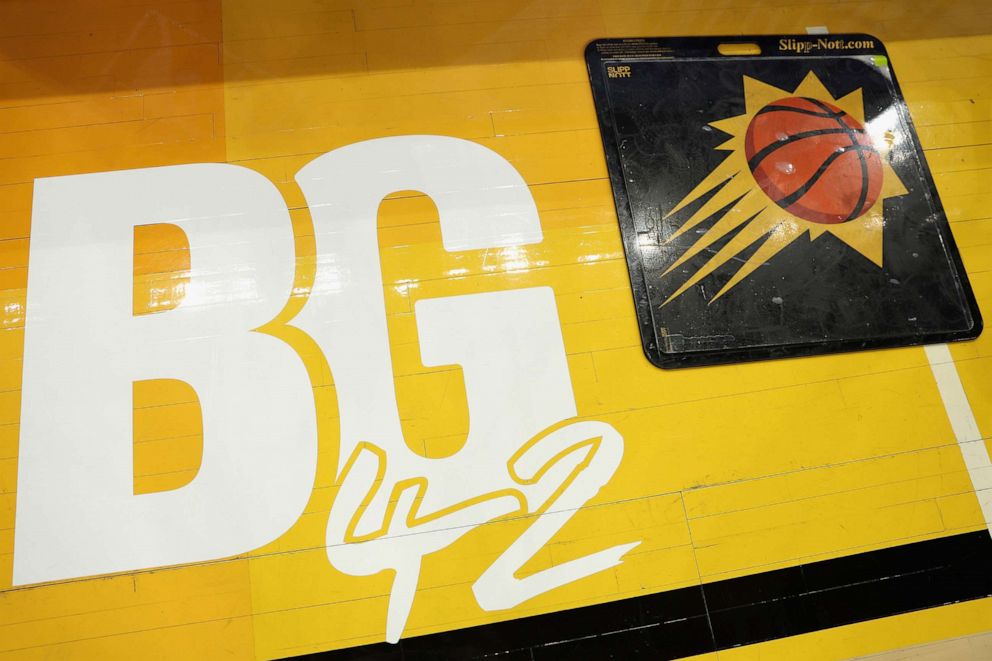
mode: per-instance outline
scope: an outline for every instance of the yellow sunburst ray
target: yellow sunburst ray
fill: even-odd
[[[709,302],[711,304],[718,299],[761,266],[765,265],[769,260],[802,235],[808,230],[797,223],[784,221],[773,229],[767,239],[747,260]]]
[[[741,173],[741,169],[747,167],[743,159],[737,158],[735,154],[731,154],[712,171],[681,201],[666,214],[665,219],[681,210],[686,206],[725,182],[734,178]],[[713,208],[707,215],[711,214],[722,206],[730,202],[734,198],[727,196],[722,189],[700,209],[696,211],[687,223],[695,219],[708,208]],[[722,204],[716,205],[714,201],[722,196],[727,197]]]
[[[749,123],[751,118],[752,109],[759,109],[779,99],[788,94],[786,91],[774,86],[748,76],[743,76],[745,104],[748,110],[745,114],[738,116],[744,118],[743,125],[745,129]],[[743,136],[743,131],[733,134],[739,136]]]
[[[722,188],[690,216],[681,226],[665,239],[665,243],[670,243],[695,227],[721,209],[748,194],[753,188],[750,177],[747,172],[747,165],[742,154],[738,152],[731,155],[712,173],[719,175],[714,177],[717,181],[711,184],[708,177],[685,199],[691,201],[712,190],[716,185],[723,184]],[[720,179],[726,171],[735,171],[728,181]],[[677,211],[684,206],[684,201],[667,215]],[[723,165],[727,165],[724,171],[718,172]],[[750,212],[743,217],[748,217],[754,213]]]
[[[861,89],[858,89],[836,100],[835,104],[846,112],[864,126],[863,96]]]
[[[742,134],[746,131],[748,124],[748,119],[747,115],[741,115],[712,122],[708,125],[734,137]],[[714,149],[721,150],[733,150],[735,141],[733,137]]]
[[[882,188],[876,204],[881,204],[886,198],[899,196],[907,194],[908,190],[893,169],[888,159],[883,153],[882,163],[883,177]]]
[[[737,256],[750,245],[777,229],[778,222],[773,214],[762,212],[721,248],[680,287],[664,302],[663,306],[673,300]]]
[[[751,191],[722,217],[708,230],[673,263],[666,270],[663,275],[667,274],[712,245],[747,221],[756,222],[758,214],[767,207],[767,202]],[[771,229],[769,225],[765,230]]]
[[[880,199],[867,214],[853,221],[828,228],[830,233],[881,268],[883,264],[883,242],[882,225],[884,221],[882,211],[882,203]]]

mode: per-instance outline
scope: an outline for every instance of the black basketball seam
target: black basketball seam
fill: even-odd
[[[867,197],[868,185],[868,176],[867,161],[864,154],[864,150],[859,149],[857,152],[861,168],[862,178],[859,199],[845,221],[849,221],[860,215]],[[846,129],[847,135],[853,146],[860,144],[856,138],[856,132],[838,117],[835,114],[834,119],[842,128]],[[830,112],[830,108],[825,104],[817,99],[806,97],[801,97],[816,105],[826,112]],[[871,150],[875,151],[873,145]]]
[[[869,145],[856,144],[837,150],[828,156],[814,174],[801,186],[788,196],[776,202],[783,208],[786,208],[798,201],[807,193],[823,174],[833,161],[842,155],[849,152],[854,151],[858,152],[870,149],[874,151],[873,147]]]
[[[830,118],[834,119],[846,115],[846,112],[836,113],[830,112],[822,113],[811,110],[789,106],[767,105],[756,113],[756,116],[773,112],[790,112],[824,118]]]
[[[849,221],[859,216],[867,199],[868,185],[868,173],[867,160],[865,156],[864,150],[858,150],[857,152],[861,167],[862,177],[862,185],[858,200],[854,208],[845,221]]]
[[[846,134],[853,130],[864,134],[863,130],[844,128],[836,129],[821,129],[808,131],[789,135],[787,139],[774,142],[768,145],[756,153],[747,163],[752,171],[757,168],[761,161],[774,151],[780,148],[800,140],[821,135],[845,133]]]

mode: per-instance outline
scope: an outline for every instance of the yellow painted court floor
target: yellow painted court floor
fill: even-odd
[[[472,582],[527,525],[519,519],[486,524],[426,560],[405,636],[413,636],[641,595],[986,528],[923,347],[669,372],[652,368],[642,353],[614,205],[583,55],[587,42],[604,37],[802,33],[810,26],[874,34],[886,44],[982,311],[992,312],[992,9],[988,2],[736,0],[223,0],[3,0],[0,4],[0,659],[274,658],[382,641],[390,576],[344,576],[327,563],[323,535],[337,486],[336,396],[331,372],[313,343],[275,329],[304,359],[320,412],[318,474],[305,514],[279,539],[244,556],[205,563],[33,586],[12,586],[23,340],[34,178],[201,162],[233,162],[261,173],[277,186],[290,210],[297,252],[295,294],[273,325],[289,323],[307,298],[315,267],[313,225],[294,173],[322,153],[366,139],[416,133],[468,138],[501,154],[519,171],[537,202],[544,240],[512,251],[445,252],[433,201],[415,191],[397,191],[380,205],[378,230],[397,398],[407,444],[424,457],[444,457],[459,449],[469,424],[461,369],[422,365],[413,305],[426,298],[545,285],[554,290],[579,417],[607,421],[623,434],[626,452],[614,477],[523,570],[536,571],[633,538],[644,540],[617,567],[540,596],[510,611],[483,612],[472,596]],[[714,653],[711,659],[836,659],[866,655],[992,631],[992,599],[982,599]],[[202,431],[197,395],[180,382],[159,380],[134,385],[134,493],[182,488],[199,468]],[[191,265],[182,233],[158,224],[135,232],[134,313],[147,314],[176,306]],[[950,347],[983,438],[992,435],[992,334]]]

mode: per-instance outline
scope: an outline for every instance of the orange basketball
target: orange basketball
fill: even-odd
[[[745,152],[751,172],[762,191],[781,207],[793,215],[815,223],[836,224],[852,220],[862,215],[874,205],[880,193],[883,175],[881,158],[861,123],[834,105],[817,99],[802,97],[788,97],[769,104],[756,113],[748,128],[745,139]]]

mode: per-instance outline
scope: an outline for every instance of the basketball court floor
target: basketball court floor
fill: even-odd
[[[992,9],[987,2],[734,0],[4,0],[0,5],[0,659],[278,659],[473,659],[979,659],[992,657],[992,335],[969,341],[669,370],[656,368],[645,356],[584,50],[594,39],[748,34],[867,33],[885,43],[981,313],[992,311]]]

